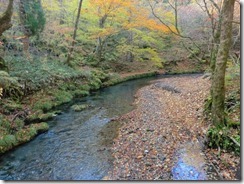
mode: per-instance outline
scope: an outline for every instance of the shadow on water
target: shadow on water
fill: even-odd
[[[116,135],[115,133],[119,126],[116,122],[110,121],[114,117],[121,115],[130,111],[134,108],[132,105],[135,93],[138,89],[146,85],[156,77],[130,81],[98,91],[91,96],[74,100],[75,104],[89,104],[90,108],[81,112],[75,112],[66,105],[62,106],[64,112],[53,120],[49,122],[50,127],[49,131],[40,135],[30,142],[25,144],[6,154],[0,158],[0,179],[3,180],[98,180],[103,178],[107,173],[111,165],[111,154],[109,150],[109,146]]]

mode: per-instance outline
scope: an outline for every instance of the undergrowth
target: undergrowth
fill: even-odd
[[[240,65],[236,64],[235,65],[229,62],[228,61],[228,66],[226,75],[225,79],[226,85],[225,111],[225,124],[221,125],[215,125],[217,126],[212,125],[209,129],[207,133],[208,141],[208,146],[214,148],[223,149],[227,151],[232,152],[233,151],[236,155],[240,155]],[[209,98],[205,100],[205,113],[210,120],[211,118],[211,106],[212,102],[211,97],[207,97]]]
[[[41,89],[51,85],[55,85],[58,81],[69,80],[85,77],[89,75],[89,71],[81,70],[76,70],[58,61],[53,61],[45,60],[45,58],[42,58],[34,57],[31,59],[27,59],[19,56],[14,58],[10,57],[6,57],[5,59],[9,68],[9,75],[14,78],[18,80],[19,84],[21,84],[22,88],[26,95],[26,93],[34,91],[37,91]]]
[[[227,151],[234,151],[235,154],[240,155],[240,134],[238,134],[232,135],[231,130],[232,132],[231,127],[227,126],[213,126],[208,130],[207,135],[209,139],[208,146],[214,148],[223,149]]]

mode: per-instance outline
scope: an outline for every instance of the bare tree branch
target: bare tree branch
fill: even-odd
[[[214,0],[210,0],[211,2],[218,11],[219,14],[221,10],[220,8]]]
[[[175,26],[177,26],[177,27],[175,27],[176,29],[177,32],[176,32],[168,25],[156,14],[153,6],[150,1],[150,0],[147,1],[150,7],[152,13],[157,20],[169,29],[170,32],[175,35],[185,39],[189,39],[200,51],[201,49],[194,41],[191,37],[182,35],[179,30],[178,27],[178,26],[177,23]],[[177,19],[179,18],[177,17],[176,17]]]
[[[180,42],[185,49],[194,56],[194,58],[198,60],[200,62],[203,60],[197,56],[196,53],[193,53],[195,52],[188,47],[181,41],[182,42]]]

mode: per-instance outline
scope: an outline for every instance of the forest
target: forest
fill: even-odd
[[[0,180],[241,180],[240,152],[241,146],[240,78],[241,14],[241,2],[236,0],[81,0],[0,0]]]

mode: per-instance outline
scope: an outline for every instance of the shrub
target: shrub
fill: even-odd
[[[230,130],[229,127],[225,126],[214,126],[209,129],[207,133],[207,137],[209,138],[208,146],[215,148],[221,148],[230,151],[234,151],[238,156],[240,153],[240,147],[234,143],[234,142],[229,135],[230,134]],[[239,135],[235,135],[233,138],[238,142],[240,143],[240,137]]]
[[[3,91],[1,94],[1,96],[8,96],[14,99],[20,99],[23,94],[22,90],[17,78],[15,77],[11,77],[8,73],[4,71],[0,71],[0,86]]]

